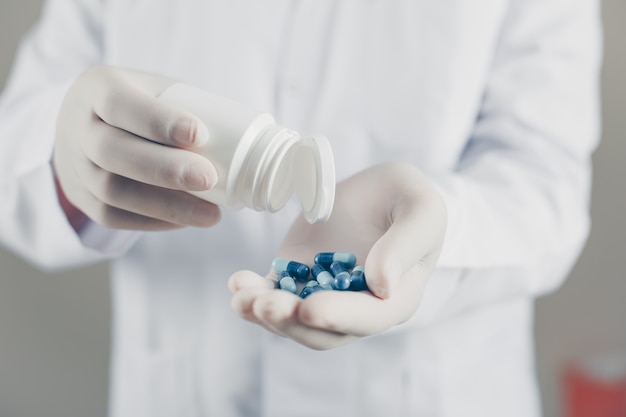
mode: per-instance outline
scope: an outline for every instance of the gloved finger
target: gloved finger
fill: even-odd
[[[305,346],[311,349],[318,350],[324,350],[333,349],[345,345],[360,338],[354,336],[345,334],[332,332],[309,327],[297,321],[293,321],[284,327],[283,331],[288,337]]]
[[[233,296],[231,300],[231,306],[236,313],[244,319],[251,322],[259,324],[260,323],[253,309],[255,300],[261,295],[266,293],[271,290],[260,287],[255,287],[253,286],[240,289],[233,293]]]
[[[275,289],[275,282],[270,279],[261,276],[255,272],[247,270],[242,270],[232,274],[228,281],[228,287],[233,295],[231,305],[235,312],[245,319],[254,323],[261,324],[253,312],[253,305],[256,298],[260,295]],[[267,330],[275,332],[271,328]]]
[[[78,208],[93,221],[103,226],[118,229],[148,231],[161,231],[177,229],[183,227],[182,225],[160,220],[110,206],[104,204],[92,194],[86,190],[77,186],[73,187],[64,188],[64,192],[71,203]]]
[[[198,117],[187,111],[162,101],[124,82],[112,84],[107,92],[98,96],[94,104],[94,111],[98,117],[110,125],[123,129],[136,135],[169,146],[187,148],[204,145],[208,140],[209,136],[208,128]]]
[[[234,295],[231,303],[233,308],[242,318],[260,325],[266,329],[280,336],[290,338],[306,346],[316,349],[327,349],[344,344],[353,339],[346,336],[308,327],[298,322],[297,311],[302,301],[298,296],[285,291],[276,290],[274,282],[251,271],[239,271],[231,276],[228,283],[229,288]]]
[[[277,334],[290,338],[312,349],[321,350],[329,349],[343,345],[357,339],[352,336],[307,326],[300,321],[298,317],[298,309],[303,305],[303,300],[297,296],[286,291],[271,291],[263,294],[259,294],[254,301],[253,308],[254,315],[260,324]]]
[[[102,169],[89,161],[85,161],[78,173],[82,180],[91,182],[88,189],[102,204],[168,222],[182,225],[202,227],[209,227],[214,225],[219,221],[221,213],[218,206],[182,191],[172,190],[138,182],[109,172]]]
[[[305,299],[299,309],[298,316],[300,321],[307,326],[359,337],[363,337],[379,333],[405,321],[413,315],[419,305],[427,280],[416,276],[406,277],[401,281],[396,292],[388,299],[379,298],[366,291],[359,292],[343,291],[329,291],[316,293]],[[420,266],[416,266],[406,275],[418,275],[427,276],[428,271],[423,271]]]
[[[433,189],[425,192],[420,190],[415,192],[406,192],[391,208],[390,216],[391,224],[387,230],[374,244],[368,254],[365,265],[365,272],[369,288],[375,296],[385,299],[391,297],[395,289],[402,278],[410,269],[417,265],[427,267],[434,265],[438,256],[442,243],[443,230],[445,230],[446,216],[446,210],[443,202]]]
[[[228,288],[233,294],[242,289],[252,287],[266,288],[268,290],[276,288],[276,282],[260,275],[252,271],[246,270],[242,270],[232,274],[228,281]]]
[[[64,160],[57,151],[55,157],[54,163],[57,176],[64,179],[57,184],[61,189],[66,199],[88,217],[95,222],[106,227],[133,230],[169,230],[182,227],[182,225],[174,224],[167,222],[150,218],[115,208],[106,206],[100,201],[85,187],[74,166]]]
[[[301,322],[310,327],[341,333],[346,333],[358,336],[366,336],[386,329],[395,324],[391,316],[393,308],[392,302],[378,298],[367,292],[337,291],[329,291],[317,293],[305,299],[301,307],[298,315]]]
[[[89,160],[105,170],[137,181],[165,188],[188,191],[201,191],[209,189],[217,182],[217,171],[209,160],[199,155],[189,151],[164,146],[153,142],[147,141],[132,134],[100,122],[95,134],[90,140],[82,142],[82,149]]]

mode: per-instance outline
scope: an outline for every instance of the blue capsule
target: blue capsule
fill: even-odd
[[[352,268],[356,263],[356,255],[352,253],[342,252],[321,252],[316,254],[313,261],[317,264],[320,264],[328,266],[334,262],[340,262],[344,264],[348,268]]]
[[[300,293],[300,297],[303,298],[303,299],[316,292],[326,290],[320,285],[316,285],[314,286],[305,286]]]
[[[278,279],[278,284],[280,289],[288,291],[294,294],[296,294],[297,290],[297,287],[294,279],[289,274],[287,271],[282,271]]]
[[[316,264],[311,268],[311,272],[313,276],[317,281],[321,285],[332,285],[334,283],[334,279],[333,275],[320,264]]]
[[[340,274],[344,273],[348,275],[349,277],[349,269],[341,262],[336,261],[330,264],[329,269],[332,274],[335,278]]]
[[[364,268],[362,265],[359,265],[354,267],[350,275],[350,281],[349,290],[356,291],[368,290],[367,284],[365,279]]]
[[[293,278],[303,281],[309,277],[310,273],[310,269],[308,265],[304,264],[284,258],[275,258],[272,263],[273,269],[277,272],[287,271]]]
[[[318,281],[314,280],[309,280],[305,285],[305,287],[312,287],[320,285]]]
[[[336,277],[335,276],[334,284],[334,288],[337,290],[345,290],[349,289],[351,283],[349,274],[341,274]]]
[[[330,264],[330,270],[334,277],[334,288],[338,290],[347,290],[350,285],[350,274],[347,268],[342,262],[337,261]]]

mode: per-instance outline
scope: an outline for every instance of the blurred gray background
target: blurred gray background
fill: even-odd
[[[11,254],[0,249],[0,417],[97,417],[106,415],[109,307],[109,291],[106,264],[60,274],[43,274]],[[595,155],[594,186],[592,210],[593,228],[587,247],[571,276],[561,290],[537,301],[536,327],[538,356],[537,371],[540,379],[545,417],[559,417],[562,411],[560,375],[563,364],[572,359],[616,353],[626,355],[626,274],[624,270],[626,255],[626,139],[626,50],[623,43],[626,38],[626,0],[604,0],[603,5],[605,28],[605,60],[603,72],[603,141]],[[4,86],[19,39],[39,16],[42,0],[3,0],[0,4],[0,86]]]

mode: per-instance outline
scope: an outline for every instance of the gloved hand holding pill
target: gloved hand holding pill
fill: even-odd
[[[216,205],[192,195],[189,191],[206,191],[217,182],[217,171],[210,160],[190,151],[208,141],[208,129],[201,120],[190,112],[157,99],[158,94],[177,81],[163,76],[111,67],[102,66],[88,69],[77,78],[69,89],[57,118],[54,164],[60,189],[71,203],[95,222],[113,228],[139,230],[162,230],[178,228],[186,225],[207,227],[219,222],[220,210]]]
[[[360,338],[378,333],[403,322],[412,316],[419,306],[427,281],[435,265],[442,247],[446,228],[447,214],[443,199],[421,171],[410,165],[402,163],[391,163],[376,166],[361,172],[338,184],[334,210],[328,222],[320,224],[309,224],[301,218],[296,220],[283,242],[278,258],[311,265],[317,253],[325,252],[353,253],[363,265],[369,291],[317,291],[305,298],[287,291],[277,289],[278,272],[273,267],[265,277],[251,271],[240,271],[230,276],[229,287],[233,293],[232,306],[244,319],[254,322],[279,335],[290,338],[313,349],[332,349]]]

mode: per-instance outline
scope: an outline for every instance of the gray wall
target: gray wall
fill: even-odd
[[[558,416],[558,372],[564,361],[571,358],[583,358],[615,354],[626,354],[626,275],[625,265],[626,255],[626,140],[626,50],[623,45],[626,38],[626,2],[622,0],[603,0],[603,11],[605,26],[605,55],[603,71],[603,133],[602,142],[594,157],[594,186],[592,204],[592,230],[587,246],[570,277],[559,291],[540,300],[537,304],[536,326],[538,353],[538,372],[542,386],[546,416]]]
[[[108,349],[109,293],[106,264],[62,274],[43,274],[14,256],[0,249],[0,417],[102,417],[106,415],[108,383],[107,376]],[[0,86],[4,84],[20,37],[36,19],[40,12],[42,0],[0,0]]]
[[[0,417],[44,416],[53,417],[96,417],[106,415],[109,303],[107,264],[61,274],[42,274],[11,254],[0,250]],[[623,260],[626,254],[626,201],[624,188],[626,143],[622,138],[626,131],[626,80],[626,57],[623,53],[623,43],[626,33],[626,3],[622,0],[604,0],[604,11],[606,26],[606,56],[603,77],[604,132],[602,145],[595,155],[595,171],[592,213],[593,229],[588,245],[570,278],[561,290],[537,302],[537,332],[538,368],[546,417],[560,416],[559,384],[559,370],[566,359],[613,351],[626,352],[626,284]],[[3,0],[0,4],[0,85],[4,85],[19,38],[38,16],[42,0]]]

